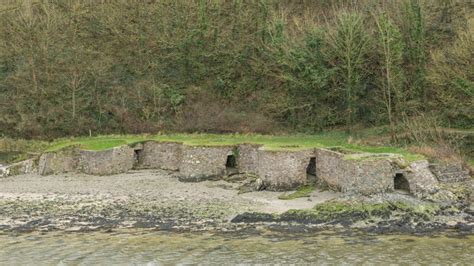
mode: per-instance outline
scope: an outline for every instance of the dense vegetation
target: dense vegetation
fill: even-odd
[[[472,1],[455,0],[414,0],[384,1],[368,0],[300,1],[280,0],[230,1],[208,0],[180,1],[170,0],[124,1],[92,0],[49,0],[39,1],[3,0],[0,6],[0,135],[29,138],[34,137],[49,138],[74,135],[168,131],[235,132],[315,132],[332,128],[344,128],[348,130],[363,126],[387,125],[393,135],[401,128],[432,118],[445,127],[471,128],[474,123],[474,22]]]

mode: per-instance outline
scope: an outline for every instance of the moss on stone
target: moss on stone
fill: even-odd
[[[237,161],[240,156],[239,149],[237,146],[236,147],[235,145],[232,149],[232,154],[235,158]]]
[[[303,185],[305,186],[300,186],[295,192],[288,194],[284,194],[278,197],[279,199],[284,200],[289,200],[304,197],[309,197],[312,192],[313,192],[315,188],[313,186],[309,185]]]
[[[345,160],[358,161],[370,161],[379,160],[390,159],[392,160],[400,158],[400,155],[387,153],[357,153],[353,154],[346,154],[344,157]]]
[[[246,134],[169,134],[147,135],[110,135],[90,137],[66,138],[57,139],[51,142],[47,143],[36,141],[28,141],[28,143],[22,151],[27,151],[44,152],[61,150],[63,148],[75,145],[82,149],[89,150],[104,150],[127,144],[131,145],[145,141],[176,142],[192,146],[233,146],[245,143],[263,145],[266,150],[285,150],[292,151],[328,147],[338,147],[350,153],[360,152],[375,153],[390,153],[399,154],[409,161],[413,159],[419,159],[420,155],[410,153],[405,149],[393,147],[375,147],[349,143],[348,141],[349,135],[343,132],[330,132],[314,135],[304,135],[300,134],[290,135],[268,135]],[[41,146],[36,144],[41,142]],[[19,142],[23,140],[15,140]]]
[[[378,218],[386,219],[392,216],[401,215],[408,215],[412,217],[416,217],[428,220],[439,211],[439,207],[434,204],[421,204],[413,205],[401,202],[388,202],[373,204],[367,203],[351,202],[329,201],[315,206],[311,209],[299,210],[291,210],[281,214],[280,219],[284,221],[294,221],[306,223],[316,223],[333,222],[352,223],[357,221]]]

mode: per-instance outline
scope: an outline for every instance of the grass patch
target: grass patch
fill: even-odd
[[[468,165],[472,168],[474,168],[474,159],[470,159],[469,161],[468,159]]]
[[[76,146],[85,150],[104,150],[126,144],[131,145],[135,143],[151,140],[166,142],[179,142],[186,145],[197,146],[216,146],[235,145],[245,143],[264,145],[264,149],[271,150],[281,150],[294,151],[314,148],[337,147],[354,152],[381,153],[394,153],[403,156],[406,160],[410,161],[422,159],[423,156],[411,153],[404,149],[395,147],[373,147],[350,143],[348,134],[338,131],[311,135],[304,135],[300,134],[290,135],[269,135],[247,134],[168,134],[146,135],[109,135],[90,137],[60,138],[50,142],[30,140],[14,140],[10,139],[3,141],[6,143],[21,142],[22,144],[17,151],[28,152],[51,152],[72,146]]]
[[[294,192],[290,194],[285,194],[278,197],[279,199],[284,200],[288,200],[305,197],[309,197],[309,195],[316,189],[312,186],[310,185],[306,185],[298,188],[297,191]]]

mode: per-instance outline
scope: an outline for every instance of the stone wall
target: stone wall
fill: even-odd
[[[134,163],[135,159],[134,157],[135,155],[134,148],[132,148],[127,145],[122,146],[102,151],[94,151],[80,150],[78,153],[78,164],[77,168],[82,172],[87,174],[96,175],[108,175],[126,172],[133,168]]]
[[[38,162],[37,158],[35,159],[28,159],[23,161],[0,167],[0,178],[5,177],[17,175],[26,174],[37,173],[38,171]]]
[[[438,181],[429,168],[429,163],[425,160],[420,160],[422,161],[417,161],[410,164],[408,168],[403,170],[405,176],[408,181],[410,189],[410,193],[420,198],[430,194],[434,193],[439,190],[439,185]]]
[[[188,182],[193,182],[219,178],[225,175],[227,156],[232,154],[233,146],[220,146],[216,147],[192,146],[183,145],[182,156],[179,167],[180,171],[180,180]]]
[[[147,169],[151,168],[158,169],[171,170],[175,171],[179,170],[180,163],[182,156],[182,143],[165,142],[161,142],[149,141],[144,143],[143,144],[143,149],[139,153],[138,163],[136,168],[143,169]]]
[[[10,170],[9,165],[0,165],[0,178],[2,178],[10,176]]]
[[[260,149],[258,152],[257,175],[262,178],[266,188],[270,190],[283,190],[296,187],[307,183],[307,178],[306,169],[310,162],[310,158],[314,156],[314,150],[294,151],[269,151]]]
[[[262,146],[261,145],[249,144],[242,144],[238,146],[237,163],[237,167],[239,171],[239,172],[246,173],[256,174],[257,172],[258,164],[259,160],[258,156],[259,154],[259,150]]]
[[[180,171],[180,180],[191,182],[220,178],[225,175],[234,173],[255,174],[267,190],[286,190],[308,183],[307,169],[311,159],[315,158],[315,172],[318,179],[327,184],[333,189],[351,193],[370,194],[394,190],[395,177],[403,182],[403,189],[408,186],[408,191],[419,198],[436,192],[439,188],[438,179],[442,182],[455,182],[469,180],[469,175],[461,168],[450,165],[429,165],[427,161],[417,161],[402,170],[395,161],[403,159],[389,154],[367,154],[363,153],[345,154],[337,151],[325,149],[311,149],[300,151],[273,151],[263,149],[260,145],[246,144],[236,146],[189,146],[178,143],[149,141],[133,147],[126,145],[102,151],[89,151],[72,148],[50,153],[43,153],[38,160],[28,160],[0,168],[0,177],[35,172],[44,175],[72,172],[81,172],[93,175],[107,175],[127,172],[134,168],[156,168],[168,170]],[[235,164],[227,170],[226,162],[229,155],[235,155]]]
[[[462,182],[466,181],[470,179],[469,171],[463,169],[462,165],[458,163],[438,163],[429,165],[432,172],[440,182],[447,183]]]
[[[77,158],[78,154],[76,149],[72,149],[59,150],[61,151],[51,152],[45,153],[40,156],[38,166],[38,173],[41,175],[48,175],[62,173],[71,172],[75,172],[77,167]]]
[[[326,182],[329,186],[334,188],[343,192],[349,192],[365,194],[370,194],[393,190],[394,185],[393,180],[395,173],[391,163],[389,159],[381,158],[374,160],[349,160],[345,159],[345,155],[341,153],[325,149],[316,149],[316,174],[318,178]]]

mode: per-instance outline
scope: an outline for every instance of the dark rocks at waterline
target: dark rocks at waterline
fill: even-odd
[[[337,228],[341,227],[349,229],[360,229],[367,232],[374,233],[431,233],[446,230],[456,230],[465,232],[474,233],[474,223],[469,221],[474,217],[463,217],[464,222],[458,222],[455,224],[448,224],[444,222],[436,216],[430,217],[426,215],[411,212],[401,213],[393,213],[389,210],[375,214],[376,213],[368,214],[367,212],[354,210],[350,212],[340,213],[335,214],[330,217],[305,211],[299,211],[287,212],[280,215],[260,213],[244,213],[236,216],[231,222],[245,224],[266,224],[269,226],[276,226],[281,230],[287,227],[298,226],[313,228],[315,226],[319,228]],[[458,216],[451,216],[458,217],[465,216],[465,213],[458,213]]]
[[[276,215],[265,213],[251,213],[245,212],[247,213],[240,214],[233,218],[230,222],[233,223],[249,223],[268,222],[278,222],[280,221],[278,216]]]
[[[217,175],[209,175],[197,174],[194,174],[185,176],[180,175],[178,176],[178,180],[182,182],[195,182],[212,181],[216,181],[221,179],[221,177]]]
[[[454,229],[456,229],[460,231],[469,232],[474,233],[474,225],[473,223],[469,224],[458,222],[460,223],[457,223],[454,227]]]
[[[15,224],[0,224],[0,231],[21,232],[62,230],[69,231],[83,231],[106,230],[117,228],[143,228],[173,231],[237,231],[252,228],[266,228],[273,230],[291,232],[311,232],[326,229],[333,229],[344,228],[348,230],[362,230],[366,232],[379,234],[390,233],[411,233],[428,234],[445,230],[454,230],[470,234],[474,233],[474,223],[468,221],[474,218],[463,213],[451,217],[455,220],[464,217],[464,222],[446,223],[436,215],[430,217],[411,212],[399,213],[389,210],[369,213],[365,211],[358,210],[336,213],[329,216],[325,214],[312,213],[307,211],[289,211],[282,214],[277,214],[253,212],[242,212],[229,221],[219,212],[202,215],[202,211],[196,211],[178,206],[161,207],[148,203],[133,202],[125,204],[101,205],[86,207],[79,203],[67,212],[48,211],[56,205],[50,203],[34,205],[23,210],[24,214],[19,213],[17,207],[6,208],[7,212],[17,215],[30,214],[31,218]]]

